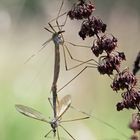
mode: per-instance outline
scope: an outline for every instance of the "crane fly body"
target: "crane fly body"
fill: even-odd
[[[56,134],[58,126],[60,126],[61,120],[61,118],[63,115],[67,110],[70,107],[71,103],[71,96],[69,95],[67,95],[63,97],[57,105],[57,114],[56,118],[54,118],[50,121],[48,121],[46,117],[43,114],[36,110],[30,107],[29,107],[22,105],[19,104],[15,105],[17,111],[26,116],[37,120],[45,122],[49,124],[50,124],[52,129],[44,136],[47,137],[50,132],[53,131],[55,137],[56,135]]]
[[[62,45],[63,45],[64,41],[62,34],[63,33],[66,31],[60,29],[58,22],[59,21],[56,21],[57,25],[57,26],[59,30],[60,31],[56,32],[52,25],[49,22],[48,24],[52,30],[51,30],[46,27],[43,28],[45,29],[51,33],[52,33],[52,38],[48,40],[44,43],[43,44],[41,50],[40,48],[40,52],[50,41],[54,41],[53,42],[55,46],[54,49],[55,49],[54,53],[55,51],[54,57],[55,55],[54,64],[54,72],[53,81],[51,89],[52,94],[53,98],[53,104],[54,118],[56,118],[57,117],[56,110],[57,94],[57,83],[60,71],[60,53],[59,46]]]

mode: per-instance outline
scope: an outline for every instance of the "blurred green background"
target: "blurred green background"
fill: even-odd
[[[48,26],[47,22],[56,16],[62,0],[0,0],[0,84],[0,140],[36,140],[53,139],[53,135],[51,133],[49,138],[44,138],[44,136],[50,129],[49,125],[26,117],[18,113],[15,109],[14,104],[23,104],[34,108],[45,114],[48,119],[52,117],[52,110],[48,102],[47,98],[50,97],[50,92],[53,75],[54,49],[54,44],[50,43],[44,50],[35,56],[32,60],[25,64],[24,63],[33,53],[37,51],[46,40],[52,35],[43,29],[44,26]],[[125,110],[121,112],[117,112],[115,106],[117,102],[121,100],[120,94],[112,91],[110,87],[111,80],[106,76],[101,76],[96,69],[90,69],[86,71],[74,81],[59,93],[60,98],[67,94],[72,95],[72,104],[82,110],[92,114],[117,128],[121,132],[125,134],[129,137],[132,132],[128,129],[128,124],[131,119],[132,110]],[[104,0],[106,1],[98,0],[94,1],[96,8],[95,15],[100,17],[108,26],[108,31],[118,38],[119,44],[119,50],[125,52],[127,59],[128,60],[122,64],[122,69],[127,66],[132,70],[133,63],[139,50],[140,30],[140,0],[131,1],[133,0]],[[124,140],[126,139],[120,133],[92,118],[88,120],[64,124],[65,128],[78,140],[111,140],[115,139]],[[83,42],[76,33],[78,33],[80,23],[75,21],[73,22],[68,19],[66,26],[64,28],[65,32],[64,35],[66,40],[75,43],[92,45],[93,40],[89,39]],[[61,50],[61,70],[58,85],[58,89],[61,87],[83,68],[83,66],[68,72],[65,71],[62,49]],[[74,57],[83,60],[87,60],[94,57],[89,50],[69,46],[71,52]],[[83,117],[84,115],[71,109],[64,115],[64,119],[71,119],[77,117]],[[61,12],[67,11],[75,1],[65,0],[65,3]],[[64,132],[60,130],[60,135],[66,140],[71,139]],[[68,64],[70,67],[75,65],[76,63],[68,58]]]

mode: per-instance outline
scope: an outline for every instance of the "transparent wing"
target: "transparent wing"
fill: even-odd
[[[36,119],[42,121],[49,123],[43,115],[44,114],[42,114],[34,109],[31,108],[26,106],[17,104],[18,105],[15,105],[17,111],[28,117]]]
[[[67,95],[63,97],[60,101],[57,106],[57,119],[59,119],[66,111],[70,106],[71,104],[71,96],[69,95]]]
[[[49,39],[43,43],[41,48],[35,53],[30,56],[24,63],[26,64],[27,63],[40,52],[41,52],[52,39],[51,37],[50,39]]]

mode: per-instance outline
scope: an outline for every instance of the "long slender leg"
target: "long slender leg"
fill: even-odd
[[[59,125],[70,137],[74,140],[76,140],[65,128],[61,125]]]
[[[83,61],[75,59],[71,54],[70,50],[68,49],[67,45],[64,45],[71,59],[75,60],[79,62],[83,62]],[[94,62],[99,63],[97,61]]]
[[[62,0],[62,2],[59,10],[58,13],[56,20],[56,24],[57,24],[59,30],[61,31],[62,29],[62,27],[64,27],[66,23],[68,16],[69,15],[66,15],[66,17],[63,24],[62,23],[61,29],[58,21],[59,16],[60,18],[60,13],[64,4],[64,0]],[[67,12],[65,13],[67,14]]]
[[[58,126],[57,129],[57,134],[58,140],[60,140],[59,131],[58,130]]]
[[[75,44],[68,41],[64,41],[67,43],[75,47],[85,48],[90,49],[92,48],[90,46],[82,45]]]
[[[61,27],[61,29],[58,21],[58,20],[60,13],[64,4],[64,0],[62,0],[62,2],[59,10],[58,13],[56,20],[57,28],[58,26],[59,31],[61,31],[63,26],[65,26],[67,20],[67,16],[66,14],[66,18],[64,22]]]
[[[48,100],[53,110],[53,104],[52,106],[51,98],[49,96]]]
[[[43,137],[47,137],[53,130],[52,129]]]
[[[62,0],[62,2],[59,10],[57,16],[56,20],[57,20],[59,16],[61,11],[64,4],[64,0]]]
[[[59,30],[60,32],[61,30],[60,26],[57,19],[56,21],[57,26]],[[61,33],[62,37],[63,38],[64,38],[62,34]]]
[[[83,111],[79,109],[74,107],[75,106],[71,106],[69,107],[77,111],[78,112],[79,112],[85,115],[89,116],[89,117],[94,119],[105,125],[114,130],[119,134],[123,136],[124,138],[128,139],[129,137],[120,131],[115,127],[107,122],[104,121],[98,118],[94,115],[92,115]]]
[[[99,64],[96,60],[92,59],[86,60],[88,61],[84,61],[77,59],[73,58],[68,48],[67,47],[66,45],[64,49],[64,47],[62,44],[64,58],[65,66],[66,71],[68,71],[78,67],[84,64],[88,64],[94,66],[96,66],[96,68]],[[66,55],[65,48],[66,48],[69,55],[72,60],[79,62],[81,62],[81,63],[74,66],[70,68],[68,68],[66,57]],[[92,61],[96,63],[90,63],[88,62],[93,62]]]
[[[55,29],[53,27],[49,22],[48,24],[52,30],[56,33]]]
[[[62,23],[62,27],[65,26],[66,23],[68,18],[68,16],[67,14],[63,24]]]
[[[84,61],[77,59],[73,58],[73,57],[70,52],[67,46],[66,45],[64,46],[66,47],[62,46],[63,48],[64,59],[65,67],[66,71],[68,71],[76,68],[84,64],[89,64],[87,65],[95,66],[95,69],[99,64],[100,66],[101,60],[101,58],[105,58],[105,56],[101,56],[99,59],[99,62],[98,62],[94,59],[90,59],[86,61]],[[66,49],[71,59],[78,62],[82,62],[81,63],[74,66],[70,68],[68,68],[67,62],[66,58],[67,59],[66,57],[65,47]],[[113,79],[109,74],[108,76],[113,80]],[[89,62],[93,62],[92,61],[96,63],[91,63]]]
[[[87,117],[80,118],[68,120],[59,121],[63,123],[64,122],[69,122],[82,120],[89,119],[90,117],[89,116]]]
[[[62,23],[61,27],[65,26],[67,20],[68,14],[67,16],[67,12],[64,12],[64,13],[60,15],[60,13],[64,4],[64,0],[62,0],[62,2],[59,10],[56,18],[50,21],[51,22],[55,20],[56,20],[56,23],[59,30],[59,31],[63,30],[61,29],[58,21],[58,18],[66,14],[66,17],[63,24]]]
[[[48,22],[49,27],[44,27],[44,29],[45,29],[50,32],[53,33],[52,31],[48,29],[50,27],[54,32],[56,32],[54,28],[57,27],[58,29],[58,25],[59,26],[59,30],[61,30],[62,27],[64,27],[65,24],[64,23],[59,25],[59,24],[58,23],[57,21],[56,24],[57,25],[52,25],[51,22],[55,20],[58,21],[56,20],[57,18],[54,19]],[[66,19],[64,22],[66,23]],[[65,12],[65,14],[66,14],[66,13]],[[64,14],[63,13],[63,15],[64,15]],[[59,17],[60,17],[60,16],[59,15]],[[61,28],[60,28],[60,27],[61,27]]]
[[[53,34],[55,32],[53,32],[49,29],[46,27],[44,27],[44,29]]]
[[[92,66],[87,66],[85,67],[75,76],[67,83],[61,88],[56,92],[58,93],[59,92],[72,82],[74,80],[83,72],[88,68],[96,68]]]
[[[68,13],[66,12],[65,12],[61,14],[55,18],[49,21],[49,23],[50,23],[63,16]]]
[[[52,20],[48,22],[48,24],[53,31],[56,32],[52,25],[51,26],[51,22],[55,20],[56,22],[57,28],[58,26],[59,31],[61,31],[60,26],[58,22],[58,18],[66,14],[66,12],[61,15],[60,14],[61,11],[64,3],[64,0],[62,0],[62,2],[60,8],[58,12],[57,17]]]
[[[84,61],[77,59],[76,59],[71,55],[70,51],[67,46],[68,45],[64,44],[62,45],[63,51],[64,59],[66,71],[69,70],[76,68],[86,63],[87,64],[97,66],[97,63],[99,66],[99,64],[96,60],[92,59],[86,60],[88,61]],[[78,62],[82,62],[83,63],[73,66],[75,67],[69,68],[68,67],[66,59],[66,56],[65,47],[71,59]],[[66,42],[68,43],[73,46],[76,47],[74,46],[79,47],[86,48],[90,49],[89,48],[91,49],[91,47],[83,45],[78,45],[70,42]],[[87,63],[89,62],[92,61],[96,63]],[[62,39],[64,40],[64,38]],[[65,41],[63,41],[65,42],[67,41]]]
[[[58,12],[57,17],[48,22],[49,27],[55,32],[57,32],[55,31],[54,27],[57,27],[59,29],[59,31],[61,31],[61,29],[66,24],[66,21],[67,21],[67,15],[66,15],[67,14],[67,12],[64,12],[64,13],[60,14],[61,11],[64,4],[64,0],[62,0],[61,5]],[[58,18],[62,17],[62,16],[66,15],[66,18],[64,22],[62,25],[59,25],[59,23],[58,23]],[[52,24],[51,24],[54,21],[56,22],[56,25],[55,26],[52,26]],[[48,29],[50,31],[50,30]],[[61,28],[60,27],[61,27]]]
[[[51,24],[54,20],[56,23],[57,24],[52,26],[53,28],[57,27],[58,28],[59,26],[59,30],[62,30],[62,27],[64,27],[67,21],[68,17],[68,15],[66,15],[66,17],[64,21],[64,23],[60,24],[58,22],[58,18],[59,18],[65,15],[66,14],[68,13],[66,12],[57,17],[48,22],[49,23]],[[60,29],[60,27],[61,27],[61,28]]]

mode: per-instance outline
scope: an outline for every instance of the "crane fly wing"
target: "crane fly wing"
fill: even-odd
[[[39,51],[42,51],[40,50],[44,49],[45,46],[51,41],[52,41],[52,38],[49,39],[42,44],[42,49],[41,47]]]
[[[15,105],[17,111],[26,116],[32,118],[42,121],[49,123],[43,115],[43,114],[34,109],[33,108],[22,105],[16,104],[18,105]]]
[[[51,37],[50,39],[49,39],[43,43],[41,48],[36,52],[29,57],[24,63],[26,64],[27,63],[40,52],[41,52],[52,39]]]
[[[58,103],[57,108],[57,119],[59,119],[66,111],[70,106],[71,104],[71,96],[69,95],[64,96]]]

